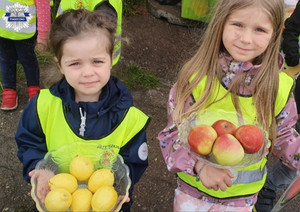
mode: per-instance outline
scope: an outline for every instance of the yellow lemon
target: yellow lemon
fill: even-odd
[[[72,197],[70,191],[69,193],[66,189],[60,188],[55,188],[48,193],[45,199],[45,206],[48,211],[64,211],[68,210],[70,206],[72,201]]]
[[[48,183],[50,188],[50,190],[52,190],[56,188],[63,188],[72,193],[77,189],[78,185],[77,180],[73,175],[66,173],[60,173],[50,178]]]
[[[94,166],[92,162],[89,158],[82,156],[75,156],[72,160],[70,164],[69,169],[70,173],[79,181],[84,182],[82,181],[87,181],[91,175],[94,171]]]
[[[92,202],[91,203],[93,211],[111,211],[114,207],[117,201],[118,197],[118,195],[113,186],[101,186],[94,194],[92,198]]]
[[[97,189],[104,185],[106,185],[113,186],[114,182],[114,174],[111,170],[107,169],[100,169],[96,171],[90,176],[90,177],[88,181],[88,188],[91,192],[95,193]]]
[[[88,189],[84,188],[83,189],[79,189],[75,191],[72,195],[72,202],[70,207],[70,211],[79,212],[86,212],[90,211],[91,207],[91,200],[93,195],[92,194]]]

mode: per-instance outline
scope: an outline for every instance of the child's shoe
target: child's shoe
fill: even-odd
[[[35,96],[40,89],[40,87],[38,86],[29,86],[27,89],[28,94],[29,98],[29,100]]]
[[[13,110],[17,108],[18,104],[18,97],[16,91],[13,89],[3,89],[2,97],[2,101],[1,108],[3,110]]]
[[[273,190],[263,187],[259,193],[258,195],[258,199],[255,205],[255,210],[258,212],[270,212],[272,210],[273,206],[273,202],[276,197],[276,192]]]

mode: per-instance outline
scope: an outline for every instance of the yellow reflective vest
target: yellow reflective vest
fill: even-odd
[[[196,182],[195,177],[182,172],[177,173],[178,177],[186,183],[206,193],[211,196],[218,198],[224,198],[235,197],[254,194],[258,192],[263,186],[265,182],[267,173],[266,168],[266,163],[267,159],[263,158],[262,160],[247,167],[237,169],[238,173],[237,178],[231,187],[227,188],[226,192],[222,192],[221,190],[215,191],[211,189],[207,189],[201,182]],[[279,79],[279,89],[278,94],[276,99],[275,112],[276,117],[280,113],[286,104],[288,100],[293,84],[293,79],[283,72],[281,71]],[[253,103],[253,97],[247,97],[239,96],[240,105],[243,115],[247,115],[255,121],[256,119],[256,109]],[[217,102],[206,108],[207,109],[222,109],[226,111],[235,111],[235,109],[231,99],[231,95],[227,95],[222,101]],[[216,79],[211,99],[219,99],[225,95],[227,91],[220,82]],[[206,83],[206,76],[193,91],[192,94],[196,101],[202,96]]]
[[[69,124],[65,118],[65,113],[63,107],[62,100],[55,96],[50,93],[49,89],[42,89],[38,95],[37,104],[37,115],[38,115],[41,127],[45,136],[48,151],[53,151],[57,149],[61,146],[66,144],[70,144],[77,141],[84,142],[90,142],[97,143],[104,147],[111,148],[116,153],[120,152],[120,148],[127,144],[133,137],[143,129],[144,129],[146,124],[148,123],[149,117],[141,111],[133,106],[128,109],[124,116],[123,120],[108,134],[100,138],[86,140],[73,131]]]
[[[115,40],[113,57],[113,61],[112,65],[116,65],[119,60],[121,53],[121,42],[122,22],[122,0],[108,0],[108,1],[112,7],[116,10],[117,14],[117,27],[115,35]],[[79,9],[83,8],[92,11],[99,5],[106,0],[61,0],[57,13],[58,13],[58,15],[62,14],[63,12],[69,9]]]
[[[30,38],[36,33],[36,8],[34,0],[0,0],[0,37],[15,40],[22,40]]]

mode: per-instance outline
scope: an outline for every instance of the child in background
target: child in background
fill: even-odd
[[[122,82],[111,75],[114,40],[115,24],[110,21],[98,11],[90,12],[86,10],[80,9],[78,10],[71,10],[57,17],[52,26],[49,37],[50,46],[53,51],[59,70],[63,74],[63,78],[49,89],[42,89],[37,96],[32,99],[23,111],[16,134],[16,141],[18,148],[17,156],[23,164],[23,176],[28,183],[35,172],[34,169],[38,161],[42,160],[48,151],[52,151],[65,144],[72,143],[76,141],[95,142],[111,148],[122,156],[130,171],[130,176],[132,183],[129,192],[130,202],[123,205],[122,210],[129,211],[132,203],[133,185],[138,182],[148,165],[146,137],[146,128],[150,119],[143,112],[133,106],[132,96]],[[38,171],[39,182],[46,182],[38,185],[38,191],[47,190],[48,186],[47,182],[51,175]],[[40,198],[44,198],[47,193],[39,193]]]
[[[256,202],[258,193],[263,186],[265,182],[267,172],[266,165],[267,158],[263,158],[258,162],[239,171],[237,179],[232,183],[233,175],[228,169],[216,168],[191,156],[187,150],[181,146],[181,142],[178,138],[178,124],[192,113],[206,109],[225,109],[246,116],[259,123],[268,134],[276,155],[291,167],[299,169],[300,163],[289,155],[299,154],[300,138],[293,128],[297,119],[297,112],[295,102],[292,95],[293,81],[286,73],[280,72],[283,67],[283,59],[279,53],[284,17],[284,5],[282,0],[220,0],[216,6],[216,10],[209,24],[198,51],[183,67],[175,84],[171,89],[168,104],[168,125],[158,134],[161,150],[169,172],[176,173],[178,185],[175,191],[174,211],[252,211],[253,207]],[[201,180],[196,182],[196,176]]]
[[[38,49],[42,51],[47,48],[47,38],[50,27],[51,20],[50,11],[50,0],[30,1],[21,0],[17,2],[13,0],[5,0],[0,5],[0,58],[1,72],[3,87],[1,110],[13,110],[17,108],[18,104],[18,97],[16,89],[17,61],[19,61],[23,67],[27,81],[27,90],[29,99],[31,99],[37,92],[40,89],[39,84],[39,67],[36,55],[34,50],[35,48],[36,40],[38,37]],[[10,21],[14,18],[23,18],[27,21]]]
[[[285,61],[288,67],[285,71],[286,73],[296,80],[296,84],[294,92],[297,109],[298,116],[297,120],[296,129],[299,133],[299,125],[300,117],[299,113],[300,109],[300,77],[297,78],[299,71],[300,73],[299,54],[299,46],[300,24],[300,3],[298,2],[295,9],[289,18],[285,22],[283,34],[282,47],[283,52],[285,55]],[[274,199],[276,198],[276,191],[285,190],[295,177],[296,173],[295,169],[291,169],[285,165],[285,161],[278,161],[268,172],[266,182],[263,188],[259,193],[257,202],[255,208],[257,212],[268,212],[272,210],[273,206]],[[294,154],[295,160],[300,157]]]

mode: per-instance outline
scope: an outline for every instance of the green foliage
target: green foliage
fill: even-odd
[[[46,51],[41,53],[37,51],[36,52],[37,59],[39,64],[49,64],[53,62],[53,60],[54,56],[48,51]]]
[[[119,76],[121,80],[125,83],[129,90],[134,89],[140,89],[144,88],[148,89],[152,89],[156,88],[160,86],[160,80],[155,74],[144,70],[139,66],[135,64],[131,64],[126,67],[126,69],[121,71]]]
[[[123,15],[126,16],[131,16],[136,14],[138,10],[138,9],[141,5],[145,4],[145,1],[147,0],[123,0]]]

